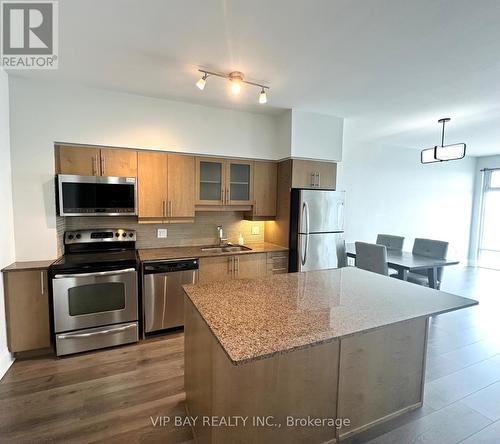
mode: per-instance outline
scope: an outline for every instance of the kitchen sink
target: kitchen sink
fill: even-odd
[[[227,245],[225,246],[211,246],[203,247],[202,246],[201,251],[205,252],[218,253],[243,252],[241,251],[251,251],[252,249],[248,247],[240,245]]]

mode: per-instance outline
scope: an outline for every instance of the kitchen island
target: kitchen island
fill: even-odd
[[[194,425],[193,430],[199,443],[268,442],[336,442],[422,405],[429,316],[476,305],[476,301],[404,282],[351,267],[337,269],[280,275],[263,279],[222,281],[186,286],[185,323],[185,386],[188,415],[199,418]]]

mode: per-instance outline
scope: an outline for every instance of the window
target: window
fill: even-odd
[[[480,233],[478,255],[478,260],[479,266],[490,268],[500,269],[500,170],[485,170],[484,175],[482,201],[481,216]]]

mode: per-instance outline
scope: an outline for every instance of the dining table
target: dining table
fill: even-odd
[[[387,259],[388,267],[396,270],[398,274],[398,278],[405,281],[407,280],[408,272],[423,271],[427,272],[429,287],[435,289],[439,289],[440,285],[437,276],[439,268],[459,264],[459,260],[447,259],[439,259],[427,256],[419,255],[410,252],[398,250],[387,249]],[[356,251],[354,243],[346,243],[346,254],[348,258],[356,258]]]

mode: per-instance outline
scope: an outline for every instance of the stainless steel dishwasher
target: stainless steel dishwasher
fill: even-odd
[[[184,326],[184,292],[181,285],[198,283],[198,259],[193,258],[191,259],[151,262],[144,263],[144,305],[145,333],[176,327]]]

